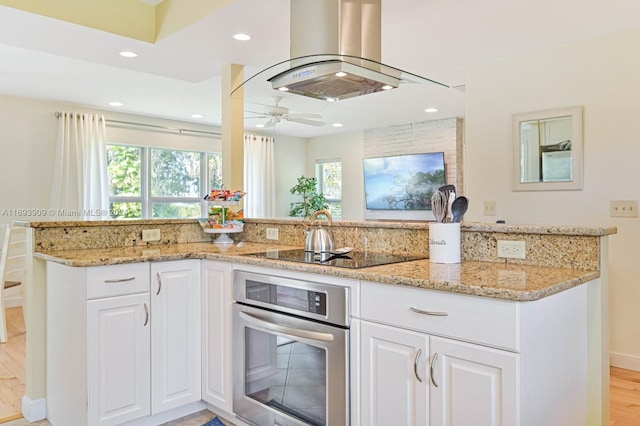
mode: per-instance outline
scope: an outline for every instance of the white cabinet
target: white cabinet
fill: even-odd
[[[388,424],[444,426],[526,426],[572,424],[587,424],[588,355],[587,336],[587,287],[582,285],[533,302],[515,302],[375,283],[363,282],[361,286],[361,305],[360,372],[359,387],[353,391],[363,425]]]
[[[374,426],[396,425],[415,426],[428,424],[429,414],[428,394],[429,394],[428,378],[424,372],[429,351],[428,336],[424,334],[363,321],[361,325],[361,419],[362,424]]]
[[[151,343],[153,350],[151,355],[152,377],[152,413],[154,414],[184,405],[201,399],[201,343],[200,260],[181,260],[179,261],[161,262],[151,264],[151,306],[152,310],[151,323]]]
[[[232,344],[231,340],[232,326],[232,267],[230,263],[207,260],[202,260],[202,269],[202,353],[202,399],[207,402],[228,412],[232,412]]]
[[[160,413],[166,417],[169,410],[200,400],[201,351],[200,346],[200,260],[152,263],[143,263],[83,268],[69,267],[49,262],[47,268],[47,416],[52,425],[86,426],[110,426]]]
[[[150,348],[149,293],[128,295],[91,300],[87,303],[88,329],[87,353],[88,363],[88,424],[97,425],[115,425],[150,414],[150,395],[149,391],[150,371]]]
[[[431,378],[430,406],[431,416],[431,425],[514,425],[518,423],[517,372],[518,354],[432,336],[430,340],[431,362],[430,374]]]

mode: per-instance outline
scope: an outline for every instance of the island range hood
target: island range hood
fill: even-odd
[[[396,88],[400,85],[402,70],[381,64],[381,0],[291,0],[290,68],[268,79],[274,89],[323,100],[335,101]]]

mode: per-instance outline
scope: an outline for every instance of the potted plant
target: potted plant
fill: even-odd
[[[301,196],[303,201],[291,203],[291,208],[289,214],[292,217],[303,217],[308,219],[315,211],[328,208],[327,202],[323,194],[317,192],[317,181],[316,177],[308,178],[303,175],[297,179],[297,183],[290,190],[291,194]]]

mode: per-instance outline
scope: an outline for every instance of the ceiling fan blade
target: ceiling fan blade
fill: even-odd
[[[322,118],[322,115],[318,113],[301,113],[296,112],[292,113],[289,113],[288,116],[290,118]]]
[[[244,113],[247,114],[252,114],[259,115],[264,117],[268,116],[268,114],[264,112],[260,112],[248,110],[245,110]]]
[[[287,121],[293,122],[310,125],[316,126],[320,127],[325,125],[325,123],[323,122],[301,118],[293,118],[289,117]]]

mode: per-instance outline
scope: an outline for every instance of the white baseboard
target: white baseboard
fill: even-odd
[[[620,353],[610,352],[610,365],[614,367],[622,368],[636,371],[640,371],[640,357],[623,354]]]
[[[131,421],[126,423],[127,426],[156,426],[162,424],[193,414],[206,408],[206,404],[202,401],[198,401],[151,416]]]
[[[46,399],[44,398],[39,399],[35,400],[31,400],[26,394],[22,400],[22,413],[24,418],[29,422],[33,422],[46,419]]]

